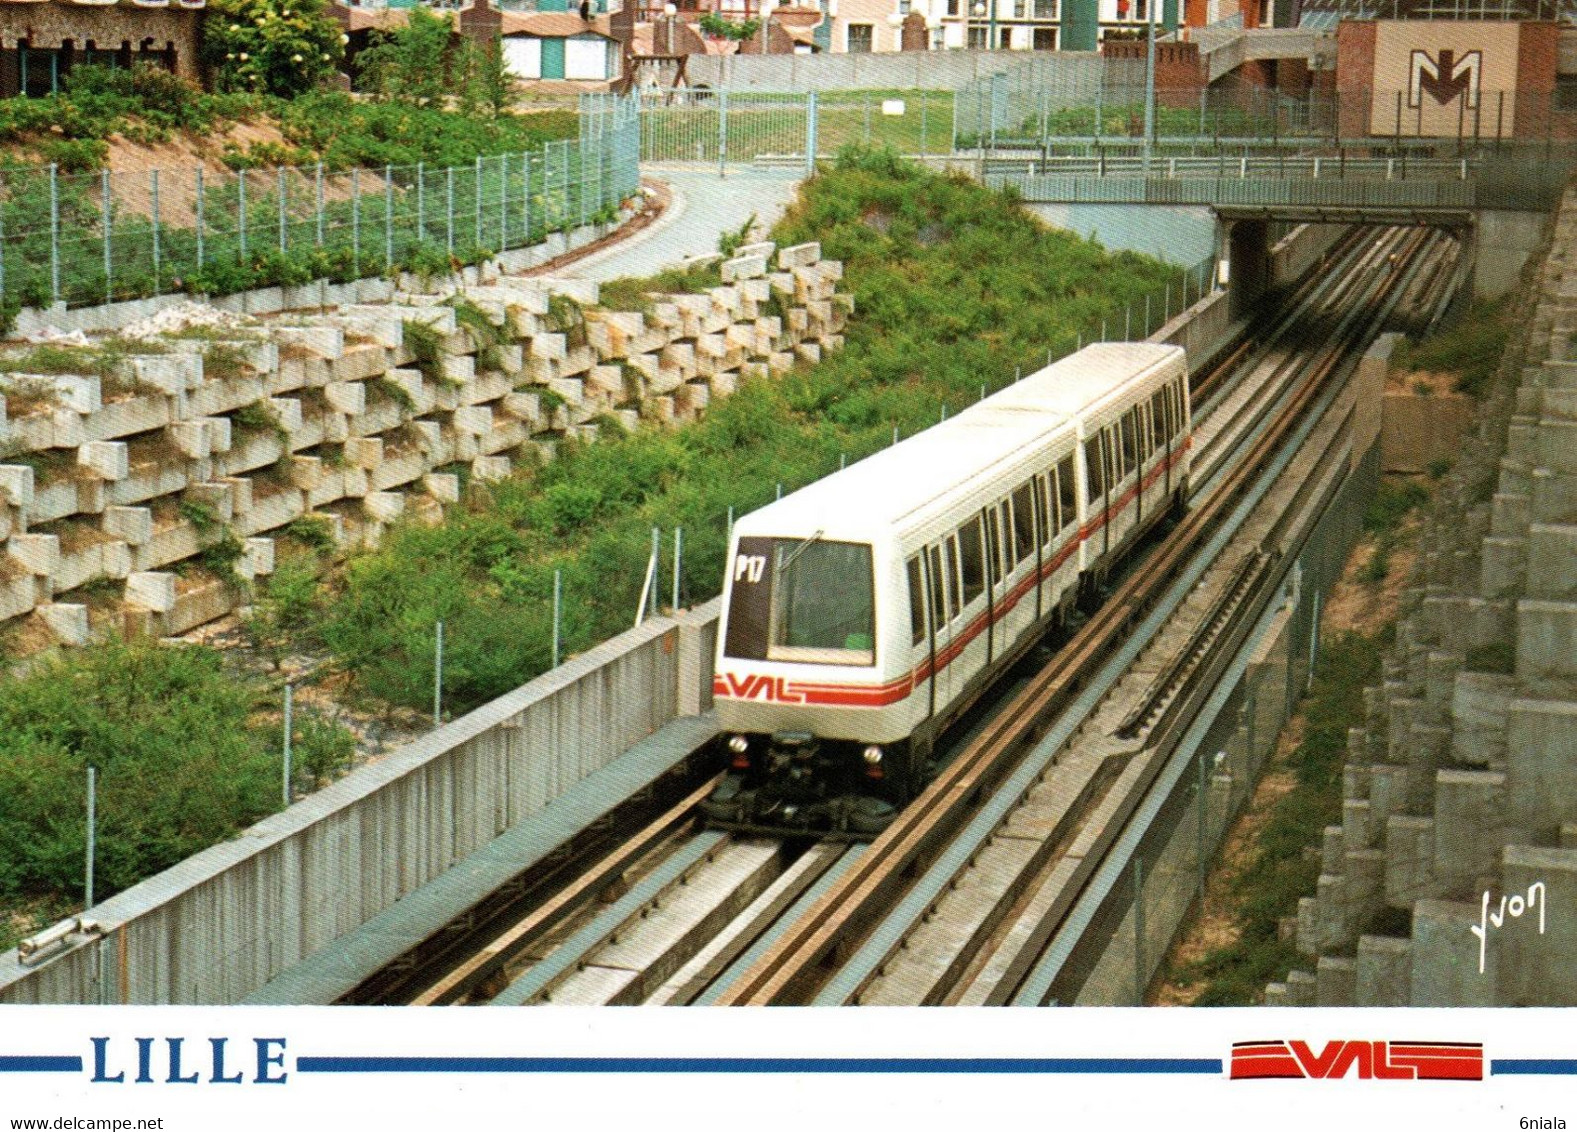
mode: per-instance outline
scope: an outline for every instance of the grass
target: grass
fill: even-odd
[[[1363,529],[1375,542],[1374,552],[1358,574],[1358,579],[1365,584],[1378,585],[1389,576],[1391,554],[1403,542],[1405,519],[1429,500],[1429,490],[1416,480],[1385,478],[1381,483],[1363,518]]]
[[[1393,366],[1406,372],[1433,371],[1453,374],[1455,391],[1477,399],[1484,396],[1506,347],[1510,332],[1511,310],[1506,302],[1477,299],[1450,325],[1416,342],[1407,340],[1399,344],[1392,357]]]
[[[1228,895],[1232,918],[1239,926],[1238,939],[1166,974],[1167,981],[1206,985],[1194,1003],[1203,1006],[1251,1005],[1260,1001],[1265,984],[1282,979],[1301,960],[1292,942],[1280,938],[1280,920],[1296,912],[1298,899],[1312,892],[1320,870],[1319,857],[1305,851],[1320,845],[1325,826],[1341,820],[1342,782],[1348,729],[1364,720],[1363,688],[1379,679],[1381,656],[1391,629],[1370,636],[1356,633],[1335,634],[1326,639],[1317,664],[1313,689],[1304,703],[1305,735],[1288,762],[1296,777],[1296,786],[1275,804],[1243,870],[1231,879]],[[1369,932],[1387,925],[1378,923],[1361,928]]]
[[[688,268],[669,268],[647,277],[621,277],[601,284],[599,290],[601,305],[611,310],[637,311],[650,316],[654,306],[653,295],[701,293],[722,284],[720,265],[717,261],[697,264]]]

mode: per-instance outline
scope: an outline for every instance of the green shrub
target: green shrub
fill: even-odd
[[[151,642],[110,642],[71,652],[9,682],[0,703],[0,898],[53,891],[80,898],[85,840],[84,815],[85,771],[90,764],[99,768],[98,897],[104,897],[239,831],[279,805],[278,729],[256,720],[256,685],[225,672],[219,654],[205,647],[162,647]]]
[[[1393,364],[1405,371],[1434,371],[1454,374],[1456,391],[1477,398],[1483,397],[1504,353],[1510,331],[1510,313],[1506,301],[1474,300],[1456,321],[1417,342],[1407,341],[1401,342],[1393,355]]]
[[[323,0],[212,0],[203,23],[203,55],[220,89],[264,93],[287,98],[310,90],[333,74],[343,54],[343,34],[338,23],[328,13]]]

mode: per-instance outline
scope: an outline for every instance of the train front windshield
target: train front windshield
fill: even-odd
[[[874,664],[874,586],[871,545],[830,541],[813,536],[806,538],[741,537],[733,566],[733,584],[724,655],[739,659],[868,666]]]

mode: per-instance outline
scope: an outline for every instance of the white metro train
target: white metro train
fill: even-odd
[[[741,518],[732,533],[714,673],[714,701],[732,767],[703,808],[713,823],[726,828],[871,836],[930,780],[934,742],[1000,671],[1069,611],[1146,528],[1183,505],[1189,473],[1190,415],[1184,351],[1176,346],[1110,342],[1086,347],[926,431]]]

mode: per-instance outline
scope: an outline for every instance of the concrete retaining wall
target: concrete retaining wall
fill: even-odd
[[[1365,690],[1366,719],[1349,733],[1342,824],[1326,830],[1327,848],[1317,893],[1301,902],[1297,943],[1321,973],[1332,958],[1353,963],[1352,997],[1336,1005],[1577,1005],[1577,969],[1570,964],[1571,930],[1562,914],[1577,888],[1577,776],[1571,772],[1571,752],[1577,749],[1577,666],[1573,662],[1577,608],[1569,533],[1577,516],[1577,467],[1571,456],[1577,368],[1568,361],[1568,339],[1577,326],[1577,195],[1569,190],[1559,210],[1551,249],[1529,283],[1525,316],[1475,423],[1454,447],[1455,467],[1443,484],[1439,508],[1418,536],[1419,553],[1380,685]],[[1543,885],[1545,932],[1536,915],[1510,916],[1477,938],[1486,893],[1492,915],[1500,916],[1502,899],[1529,902],[1533,885]],[[1316,1001],[1292,991],[1310,980],[1306,971],[1275,994],[1290,1004]]]
[[[240,593],[188,560],[231,538],[244,548],[235,570],[245,580],[273,571],[276,533],[306,516],[322,522],[341,545],[374,545],[397,520],[435,521],[461,497],[460,465],[477,481],[502,478],[520,456],[548,455],[565,436],[593,442],[610,418],[627,428],[691,420],[746,378],[775,376],[838,347],[853,299],[837,290],[842,264],[822,260],[817,243],[781,249],[764,242],[721,264],[724,284],[699,294],[651,296],[647,313],[602,310],[594,282],[510,277],[493,265],[468,270],[463,290],[414,279],[274,290],[260,306],[325,309],[244,323],[221,341],[156,336],[104,377],[85,353],[82,375],[0,374],[0,621],[36,613],[46,637],[75,646],[102,629],[171,636],[224,614]],[[90,624],[82,587],[107,580],[123,584],[121,606]],[[98,312],[103,325],[153,307],[150,301]],[[465,300],[492,328],[464,325],[450,297]],[[528,262],[527,252],[503,256],[510,269]],[[231,297],[233,307],[255,306],[253,293]]]

